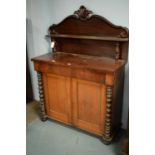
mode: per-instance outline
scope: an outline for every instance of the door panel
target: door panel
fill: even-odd
[[[102,135],[104,131],[104,127],[105,107],[105,86],[102,84],[97,83],[83,80],[73,79],[72,82],[72,90],[73,96],[72,94],[73,106],[73,111],[74,121],[74,125],[78,127],[93,133],[95,133],[99,135]]]
[[[46,74],[44,78],[46,99],[47,113],[47,115],[53,119],[69,124],[71,123],[71,106],[70,95],[71,97],[70,90],[70,78],[56,75],[50,74]]]

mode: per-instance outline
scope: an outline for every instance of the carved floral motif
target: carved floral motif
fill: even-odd
[[[82,20],[86,20],[90,18],[93,14],[93,12],[89,10],[88,10],[83,6],[82,6],[78,9],[80,10],[75,11],[74,14],[76,17]]]
[[[127,38],[128,36],[128,31],[127,30],[125,31],[121,31],[119,35],[118,36],[118,37],[123,38]]]

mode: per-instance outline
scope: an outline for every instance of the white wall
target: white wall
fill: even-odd
[[[33,65],[30,59],[34,57],[42,54],[47,53],[48,49],[49,46],[47,41],[45,39],[45,35],[47,34],[47,30],[49,25],[49,16],[48,5],[47,0],[27,0],[27,9],[26,24],[27,33],[26,31],[27,39],[27,46],[29,59],[30,65],[30,69],[32,80],[32,85],[34,94],[34,98],[39,101],[39,97],[37,83],[37,79],[36,72],[34,72]]]
[[[79,6],[82,5],[86,6],[89,10],[91,10],[96,14],[102,15],[115,24],[116,24],[128,27],[128,18],[129,11],[128,0],[88,0],[50,0],[48,1],[48,5],[50,12],[49,11],[50,19],[50,23],[58,23],[68,15],[72,14],[75,10],[79,9]]]
[[[85,6],[96,14],[103,16],[115,24],[128,27],[129,23],[128,24],[129,18],[129,11],[128,0],[73,0],[27,0],[27,37],[28,53],[30,58],[46,53],[49,51],[49,44],[45,38],[45,36],[47,32],[48,27],[54,23],[57,24],[67,16],[72,14],[75,10],[79,9],[80,5],[84,5]],[[129,80],[128,76],[129,70],[128,64],[127,66],[126,64],[125,79],[124,97],[123,112],[122,122],[123,124],[123,128],[126,128],[128,112],[129,96],[129,90],[128,92],[129,86],[128,87]],[[32,65],[32,62],[30,62],[30,68],[32,79],[33,88],[34,96],[36,100],[39,100],[37,85],[37,78]]]

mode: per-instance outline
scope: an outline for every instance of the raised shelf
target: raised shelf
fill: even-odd
[[[61,34],[54,34],[50,35],[47,35],[47,37],[60,38],[68,38],[79,39],[83,39],[98,40],[113,41],[118,41],[125,42],[129,40],[129,38],[125,38],[111,37],[96,36],[91,36],[79,35],[75,35]]]

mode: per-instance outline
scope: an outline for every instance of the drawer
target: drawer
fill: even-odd
[[[46,73],[50,73],[58,75],[67,76],[71,76],[71,68],[70,68],[66,66],[61,66],[55,65],[44,63],[35,63],[35,70],[41,72]]]
[[[35,63],[35,70],[38,71],[46,73],[50,73],[58,75],[71,77],[80,79],[92,81],[96,82],[105,83],[105,73],[102,73],[95,70],[85,69],[81,68],[77,68],[66,66],[55,65],[44,63]]]
[[[82,69],[73,69],[72,72],[72,76],[75,78],[86,80],[92,81],[96,82],[105,83],[105,73],[98,72],[94,70]]]

